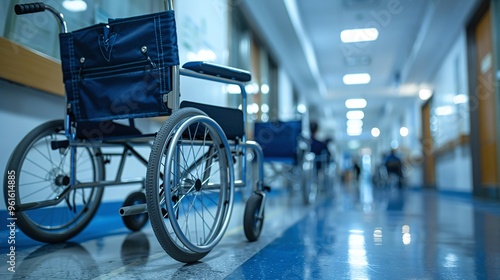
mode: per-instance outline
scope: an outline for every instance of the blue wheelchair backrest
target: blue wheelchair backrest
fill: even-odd
[[[171,67],[179,64],[179,60],[175,20],[173,10],[157,13],[121,19],[111,19],[106,23],[99,24],[68,33],[60,33],[60,39],[61,59],[63,71],[63,78],[67,95],[68,111],[76,121],[100,121],[131,118],[151,117],[172,114],[167,105],[167,95],[172,91],[171,82]]]
[[[290,158],[294,159],[297,155],[299,137],[302,131],[302,123],[300,119],[296,121],[292,121],[256,122],[254,128],[254,137],[256,142],[260,144],[263,149],[264,155],[265,157],[280,158]]]

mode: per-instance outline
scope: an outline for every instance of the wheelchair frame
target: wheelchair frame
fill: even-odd
[[[244,82],[235,75],[243,70],[210,64],[212,73],[203,73],[188,69],[181,69],[179,65],[172,66],[172,91],[168,96],[168,104],[172,104],[172,113],[157,133],[135,137],[114,137],[98,141],[77,139],[74,127],[78,123],[67,114],[64,120],[48,122],[34,129],[16,147],[7,164],[7,170],[15,170],[18,179],[15,186],[16,198],[15,214],[20,229],[33,239],[49,243],[62,242],[79,234],[90,222],[100,203],[104,187],[141,183],[146,193],[136,191],[128,197],[119,212],[128,228],[132,230],[138,230],[143,227],[149,218],[158,241],[166,252],[177,261],[188,263],[198,261],[212,250],[222,238],[231,217],[235,188],[246,187],[246,165],[247,149],[254,151],[258,164],[258,177],[253,194],[246,202],[244,217],[244,231],[249,242],[259,239],[263,224],[266,196],[265,192],[271,190],[263,184],[263,151],[257,142],[247,140],[245,132],[247,122],[246,111],[243,109],[243,134],[241,138],[228,140],[221,126],[206,113],[196,108],[180,108],[180,76],[236,85],[241,88],[242,108],[248,106]],[[48,183],[47,189],[53,198],[25,203],[21,201],[24,190],[20,192],[24,164],[36,166],[36,160],[26,159],[30,149],[41,154],[37,146],[40,140],[46,147],[50,160],[58,154],[61,162],[48,168],[44,178]],[[16,5],[16,13],[21,14],[49,11],[58,19],[62,33],[68,32],[63,15],[52,7],[43,3]],[[127,155],[132,155],[147,167],[146,178],[122,179]],[[88,154],[88,168],[94,175],[87,181],[80,181],[78,173],[83,169],[78,166],[83,152],[77,153],[77,149]],[[114,180],[105,181],[105,164],[114,156],[121,157]],[[59,225],[42,225],[51,212],[49,220],[56,219],[67,206],[72,220]],[[234,158],[241,158],[241,180],[235,180]],[[134,147],[151,147],[149,159],[144,158]],[[33,220],[26,212],[38,211],[43,218]],[[103,152],[102,148],[123,148],[121,153]],[[4,188],[6,204],[10,185],[5,177]],[[166,10],[173,10],[173,0],[164,0]],[[221,182],[211,182],[212,174],[218,175]],[[198,129],[205,129],[200,137]],[[132,118],[129,123],[134,127]],[[76,201],[81,199],[82,205]],[[69,166],[69,171],[63,171]]]

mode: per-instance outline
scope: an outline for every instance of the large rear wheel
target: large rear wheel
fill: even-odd
[[[71,164],[69,143],[64,131],[64,120],[55,120],[40,125],[24,137],[14,150],[7,164],[4,182],[4,193],[5,201],[11,216],[17,218],[16,223],[24,233],[35,240],[48,243],[63,242],[75,236],[85,228],[95,214],[102,198],[103,187],[96,187],[74,188],[71,184]],[[89,183],[104,180],[104,168],[99,149],[87,147],[75,147],[75,182],[80,183]]]

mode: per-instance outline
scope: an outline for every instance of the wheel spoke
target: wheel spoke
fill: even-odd
[[[41,152],[34,144],[32,148],[37,152],[44,158],[52,165],[52,169],[54,166],[53,162],[51,158],[51,154],[52,153],[48,152],[48,155],[46,155],[42,152]],[[48,144],[46,143],[45,145],[47,148],[48,150]],[[47,138],[44,138],[45,142],[46,142]]]
[[[49,181],[45,178],[40,176],[27,171],[23,169],[23,170],[20,171],[24,174],[22,175],[30,175],[36,178],[40,179],[44,181]]]
[[[23,194],[21,197],[23,200],[33,196],[41,192],[45,191],[51,187],[51,184],[50,184],[46,186],[34,191],[35,192],[31,192],[28,194]],[[51,194],[49,194],[49,197],[46,197],[45,200],[47,200],[49,199]],[[51,192],[53,193],[52,190]]]
[[[44,171],[48,173],[51,171],[47,169],[36,162],[28,158],[26,158],[27,161],[38,167]]]

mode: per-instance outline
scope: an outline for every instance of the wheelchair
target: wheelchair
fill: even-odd
[[[266,176],[270,181],[270,178],[283,179],[290,185],[298,188],[304,205],[309,205],[315,202],[320,189],[317,163],[319,159],[311,150],[311,145],[310,140],[302,135],[302,120],[294,120],[291,121],[256,122],[254,125],[254,136],[255,140],[262,148],[264,156],[264,162],[269,166],[272,173]]]
[[[188,62],[181,68],[179,64],[173,4],[171,0],[165,0],[165,12],[122,19],[110,19],[108,23],[99,24],[69,33],[62,15],[51,6],[40,3],[15,5],[17,15],[47,11],[53,14],[60,24],[61,61],[66,92],[66,113],[64,119],[51,121],[38,126],[22,139],[13,152],[7,164],[7,170],[15,172],[15,186],[5,178],[4,195],[7,206],[8,197],[15,197],[15,204],[9,208],[19,228],[32,239],[47,243],[63,242],[79,234],[93,218],[100,204],[105,187],[140,184],[142,189],[130,194],[119,211],[126,226],[133,231],[140,230],[149,220],[155,235],[163,249],[173,258],[180,262],[191,263],[203,258],[219,243],[229,224],[235,198],[235,189],[251,187],[253,192],[246,202],[243,220],[245,237],[252,242],[259,238],[264,222],[264,209],[268,188],[263,185],[263,153],[259,144],[246,138],[246,111],[186,101],[180,102],[180,76],[240,86],[242,107],[246,109],[245,83],[251,80],[251,74],[247,71],[205,62]],[[158,132],[143,135],[135,126],[135,118],[167,117]],[[124,166],[128,156],[132,156],[146,166],[145,177],[124,180]],[[248,186],[245,176],[247,151],[252,151],[258,163],[257,181]],[[106,169],[112,158],[119,158],[116,174],[110,175]],[[136,150],[140,147],[150,148],[149,158],[144,157]],[[240,179],[236,178],[234,167],[237,161],[243,170]]]

